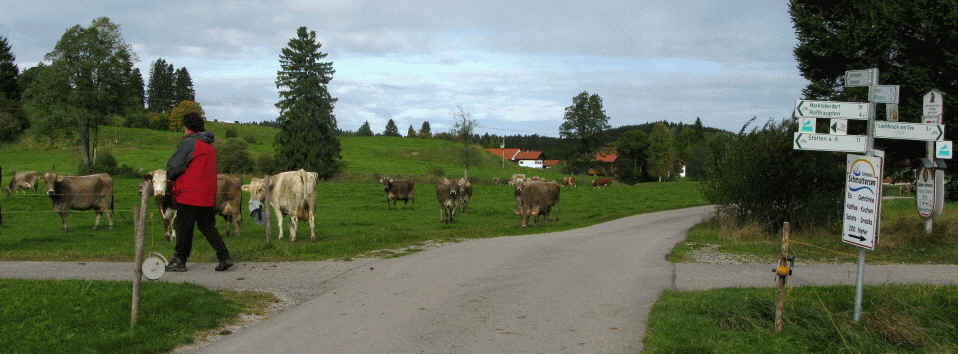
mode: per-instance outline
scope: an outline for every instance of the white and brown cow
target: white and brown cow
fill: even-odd
[[[255,178],[245,187],[250,193],[249,207],[251,214],[262,211],[256,211],[264,207],[266,189],[269,188],[269,205],[273,210],[278,222],[279,230],[278,240],[283,238],[283,216],[290,216],[290,242],[295,242],[298,224],[298,220],[309,220],[311,240],[315,240],[315,225],[316,185],[318,178],[318,173],[301,170],[283,172],[269,176],[269,183],[267,187],[262,179]]]
[[[47,186],[47,193],[53,203],[53,209],[61,215],[63,232],[67,232],[67,216],[70,210],[95,210],[96,214],[94,230],[98,227],[102,215],[106,213],[109,227],[113,228],[113,181],[109,174],[104,173],[82,176],[59,176],[55,173],[49,172],[43,176]]]
[[[6,190],[8,197],[13,193],[21,190],[25,192],[32,189],[34,192],[38,192],[39,183],[38,183],[42,176],[38,171],[22,171],[20,172],[15,172],[10,181]]]
[[[240,235],[240,224],[242,217],[241,199],[242,201],[241,182],[239,177],[228,174],[217,174],[217,189],[214,210],[227,222],[226,231],[227,236],[231,236],[231,231],[235,230],[236,236]],[[165,229],[164,237],[172,242],[176,237],[174,225],[176,214],[176,204],[170,191],[166,170],[155,170],[144,176],[145,180],[152,181],[154,192],[154,197],[158,206]]]

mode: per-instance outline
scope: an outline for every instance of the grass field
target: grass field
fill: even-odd
[[[914,199],[883,200],[881,228],[878,244],[875,251],[868,252],[867,258],[868,264],[898,263],[958,264],[958,203],[947,203],[942,217],[936,218],[933,234],[926,236],[923,231],[922,218],[918,216]],[[735,226],[729,225],[718,219],[713,218],[693,227],[689,232],[685,241],[677,244],[668,257],[671,262],[690,262],[689,251],[709,245],[718,245],[721,252],[756,256],[766,260],[775,260],[780,253],[782,234],[770,235],[757,225]],[[842,244],[839,231],[842,225],[838,224],[816,229],[792,233],[791,238],[794,242],[792,248],[799,262],[856,262],[857,247]]]
[[[801,287],[792,289],[787,296],[784,309],[784,331],[778,334],[773,333],[777,288],[735,288],[693,292],[666,291],[651,309],[644,346],[647,353],[897,353],[910,352],[933,353],[953,353],[958,351],[958,286],[909,285],[897,286],[865,287],[864,291],[862,320],[857,323],[853,321],[854,288],[849,286],[829,287]]]
[[[0,351],[14,353],[56,353],[79,352],[118,353],[153,353],[170,351],[179,345],[191,343],[196,336],[234,320],[239,313],[256,313],[275,300],[270,294],[249,292],[214,292],[195,285],[157,282],[147,282],[142,285],[139,317],[136,329],[130,331],[131,282],[68,280],[24,280],[0,279],[0,296],[4,304],[0,309]]]

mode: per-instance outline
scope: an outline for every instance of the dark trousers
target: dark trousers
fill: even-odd
[[[220,261],[230,258],[228,250],[223,240],[215,227],[215,213],[213,207],[203,207],[180,204],[177,207],[177,214],[175,218],[174,226],[176,233],[176,243],[174,256],[185,263],[189,257],[192,249],[192,245],[194,229],[194,224],[198,227],[216,253],[217,257]]]

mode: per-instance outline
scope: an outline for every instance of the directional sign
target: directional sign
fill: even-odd
[[[832,151],[853,152],[864,152],[866,149],[866,143],[867,137],[859,135],[838,135],[805,133],[794,133],[793,149],[798,150]]]
[[[952,159],[953,153],[953,141],[937,141],[935,147],[935,157],[941,159]]]
[[[808,133],[815,133],[816,127],[816,118],[800,118],[799,121],[799,132]]]
[[[829,127],[830,134],[837,135],[847,135],[847,120],[843,119],[831,119],[831,123]]]
[[[874,103],[899,104],[899,85],[878,85],[869,87],[869,101]]]
[[[928,117],[937,117],[940,121],[940,118],[943,114],[943,98],[940,91],[934,89],[929,92],[923,96],[923,116]]]
[[[873,251],[878,241],[880,217],[880,208],[882,196],[881,188],[882,168],[882,157],[847,154],[847,171],[845,192],[842,237],[843,242]]]
[[[824,101],[804,100],[797,100],[794,110],[794,116],[797,118],[836,118],[868,120],[868,103],[850,102]]]
[[[874,137],[881,138],[926,141],[938,141],[944,138],[945,125],[943,125],[881,121],[875,121],[875,126]]]
[[[936,194],[934,176],[934,169],[926,168],[922,167],[918,175],[916,193],[916,199],[919,216],[927,218],[935,211]]]
[[[874,70],[876,69],[864,69],[862,70],[849,70],[845,72],[845,87],[860,87],[871,86],[873,82]]]

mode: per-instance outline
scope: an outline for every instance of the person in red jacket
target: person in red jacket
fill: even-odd
[[[216,152],[212,145],[214,138],[213,133],[205,131],[205,122],[203,117],[196,113],[187,113],[183,119],[185,134],[173,155],[168,161],[166,166],[168,179],[172,185],[171,191],[177,210],[174,226],[177,235],[174,256],[166,268],[167,271],[182,272],[186,271],[186,263],[190,255],[192,247],[194,224],[199,228],[216,253],[219,263],[215,268],[216,271],[224,271],[234,265],[227,248],[216,228],[214,207],[217,184]]]

